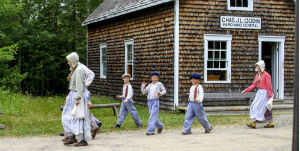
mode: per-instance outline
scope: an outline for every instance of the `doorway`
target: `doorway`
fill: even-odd
[[[259,45],[259,56],[258,60],[264,60],[266,65],[266,69],[265,70],[271,75],[272,85],[274,95],[274,99],[284,99],[284,45],[285,37],[283,36],[260,36],[258,37]]]
[[[278,73],[279,57],[278,53],[279,51],[279,43],[277,42],[262,42],[262,60],[266,61],[265,62],[265,71],[266,71],[271,75],[272,85],[274,95],[274,99],[275,97],[277,99],[279,95],[278,93],[279,85],[279,71]]]

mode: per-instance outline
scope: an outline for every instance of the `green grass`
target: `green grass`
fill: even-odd
[[[65,96],[43,97],[37,97],[27,96],[20,94],[10,93],[6,91],[0,91],[0,109],[5,113],[0,116],[0,124],[5,124],[6,126],[5,130],[0,130],[0,137],[9,136],[15,137],[18,136],[54,136],[63,131],[61,123],[61,110],[59,110],[59,106],[64,104]],[[112,129],[117,120],[117,117],[113,115],[113,112],[111,108],[106,108],[104,109],[91,109],[91,111],[103,124],[101,132],[136,130],[135,125],[129,113],[125,121],[120,129]],[[185,115],[177,111],[164,110],[160,109],[159,118],[164,124],[166,129],[179,129],[183,128],[184,119]],[[249,118],[248,115],[209,115],[208,118],[209,122],[213,125],[240,125],[249,122]],[[143,122],[144,126],[143,130],[146,130],[149,115],[147,107],[142,105],[135,105],[138,111],[140,117]],[[96,96],[92,96],[92,103],[97,104],[113,103],[120,102],[109,98]],[[201,127],[200,123],[195,120],[193,127]]]

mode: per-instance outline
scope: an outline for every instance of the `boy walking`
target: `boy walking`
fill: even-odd
[[[195,118],[196,117],[201,124],[205,129],[205,133],[210,133],[211,129],[212,131],[212,127],[209,123],[206,117],[204,109],[202,104],[204,96],[204,92],[202,87],[200,84],[201,75],[197,73],[195,73],[190,76],[190,78],[193,85],[190,89],[189,96],[189,102],[185,118],[184,126],[184,130],[181,135],[185,135],[192,134],[191,129],[191,127]]]
[[[132,101],[133,94],[133,90],[131,84],[129,83],[130,79],[131,78],[129,74],[124,74],[122,77],[124,82],[122,95],[120,96],[115,96],[118,98],[122,98],[122,102],[119,115],[118,120],[115,126],[115,128],[120,128],[126,117],[128,112],[129,112],[134,121],[138,128],[142,127],[142,122],[139,117],[136,109],[134,106],[133,99]]]
[[[157,133],[161,133],[163,129],[164,126],[162,122],[158,119],[159,109],[159,97],[160,97],[165,94],[166,94],[166,90],[164,86],[161,82],[158,82],[160,75],[158,72],[155,71],[150,73],[150,78],[151,76],[152,83],[150,84],[146,87],[147,82],[142,82],[142,85],[141,90],[143,94],[147,94],[148,103],[149,113],[148,130],[146,134],[147,135],[154,135],[155,127],[156,126],[158,130]]]

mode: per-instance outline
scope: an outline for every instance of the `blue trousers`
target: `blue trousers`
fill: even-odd
[[[192,133],[191,131],[191,127],[195,118],[196,117],[203,127],[207,130],[210,128],[210,124],[209,124],[205,114],[202,103],[193,102],[189,102],[187,109],[186,116],[185,115],[184,129],[184,133]]]
[[[122,100],[122,102],[119,115],[117,123],[117,125],[121,125],[124,121],[126,117],[128,112],[129,112],[134,121],[137,126],[138,124],[138,126],[142,124],[142,122],[139,117],[136,109],[134,106],[133,101],[131,99],[126,102],[128,103],[123,104],[123,103],[125,99],[124,97]]]
[[[158,129],[162,129],[164,126],[162,122],[161,121],[160,122],[158,118],[159,110],[159,99],[154,99],[152,100],[148,100],[149,115],[148,128],[148,133],[154,133],[155,129],[155,125]]]

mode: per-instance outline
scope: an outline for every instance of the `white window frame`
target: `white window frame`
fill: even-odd
[[[124,41],[125,49],[125,73],[128,74],[128,61],[127,54],[128,52],[127,45],[132,45],[132,62],[131,66],[132,64],[132,68],[131,73],[132,71],[131,79],[129,80],[133,80],[134,76],[134,40],[130,39],[132,40],[126,40]]]
[[[230,4],[230,0],[227,0],[227,8],[228,10],[232,10],[247,11],[253,11],[253,0],[248,0],[248,7],[231,7]]]
[[[204,34],[204,82],[207,83],[231,83],[231,47],[232,35],[228,35],[210,34]],[[227,72],[227,80],[225,81],[207,81],[207,71],[208,51],[208,41],[226,41],[226,50],[227,68],[226,66]]]
[[[100,49],[100,78],[102,79],[106,79],[107,71],[107,44],[103,43],[105,44],[101,44],[99,45]],[[105,48],[106,50],[106,61],[105,59],[106,65],[106,73],[104,76],[103,71],[103,67],[104,69],[103,65],[102,54],[103,56],[102,52],[103,54],[102,49]]]

